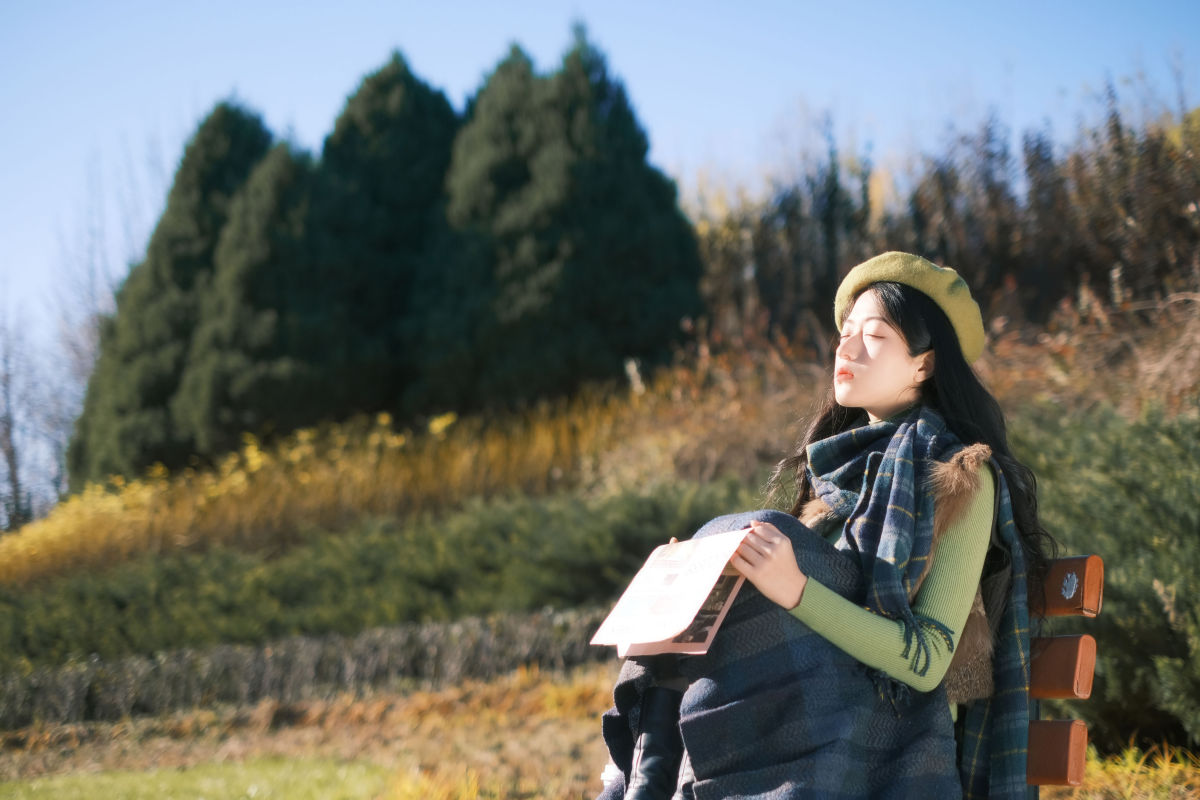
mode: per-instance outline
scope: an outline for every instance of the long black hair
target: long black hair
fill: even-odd
[[[1057,544],[1038,519],[1035,473],[1014,457],[1009,446],[1005,418],[998,403],[965,360],[952,325],[940,307],[925,294],[909,286],[893,282],[874,282],[863,291],[874,291],[886,317],[903,338],[911,357],[933,350],[934,365],[931,377],[919,386],[920,402],[939,412],[952,432],[965,444],[985,443],[1002,469],[1009,488],[1013,514],[1024,548],[1031,600],[1039,599],[1050,559],[1057,553]],[[797,516],[814,495],[807,471],[807,445],[862,424],[865,418],[861,409],[843,407],[835,401],[831,384],[824,404],[813,419],[792,454],[778,463],[768,484],[773,497],[783,493],[791,475],[796,498],[790,513]]]

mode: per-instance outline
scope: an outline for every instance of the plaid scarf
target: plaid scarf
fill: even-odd
[[[866,608],[905,623],[905,655],[911,654],[913,672],[924,675],[929,665],[928,635],[938,635],[952,648],[952,633],[941,622],[916,616],[909,605],[928,562],[933,546],[934,498],[925,481],[925,464],[947,460],[963,446],[935,411],[920,406],[905,415],[859,427],[809,445],[809,475],[815,494],[845,521],[836,548],[856,556],[867,579]],[[1029,714],[1029,619],[1022,545],[1012,515],[1011,498],[1002,472],[993,460],[999,495],[996,531],[1012,563],[1012,587],[994,647],[994,696],[968,706],[964,720],[959,767],[966,798],[1024,798],[1030,795],[1025,781]],[[876,679],[895,704],[904,702],[909,687],[876,671]]]
[[[1026,784],[1026,769],[1029,722],[1035,715],[1033,702],[1029,698],[1030,659],[1030,622],[1026,583],[1027,571],[1020,537],[1012,514],[1010,493],[997,464],[995,470],[998,477],[999,515],[996,521],[996,531],[1011,561],[1012,581],[1009,601],[1002,616],[993,654],[994,692],[990,698],[975,701],[966,709],[959,764],[966,800],[1037,797],[1037,789]]]

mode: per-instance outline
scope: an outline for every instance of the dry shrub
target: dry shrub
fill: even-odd
[[[1132,417],[1154,404],[1174,413],[1187,406],[1189,400],[1200,395],[1200,294],[1180,292],[1157,303],[1131,304],[1123,308],[1105,310],[1092,302],[1063,307],[1045,332],[1011,331],[996,337],[979,365],[980,372],[1010,413],[1019,413],[1024,404],[1053,402],[1067,411],[1105,403]]]
[[[570,403],[546,404],[530,412],[493,419],[473,418],[459,420],[453,413],[433,419],[425,432],[395,431],[389,417],[298,431],[268,450],[248,435],[241,451],[228,455],[214,470],[187,470],[171,476],[161,466],[149,471],[145,479],[129,482],[114,476],[106,486],[94,484],[58,505],[49,515],[0,540],[0,583],[17,586],[77,571],[103,569],[143,553],[201,549],[218,543],[248,550],[281,551],[297,541],[300,530],[313,527],[340,530],[365,516],[402,515],[457,507],[464,499],[510,493],[541,495],[570,484],[566,479],[581,474],[581,463],[607,447],[622,433],[619,418],[628,411],[619,394],[609,399],[588,391]]]

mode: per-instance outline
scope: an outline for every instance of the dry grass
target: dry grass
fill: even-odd
[[[201,786],[241,787],[255,785],[260,797],[324,797],[310,792],[313,786],[336,785],[335,776],[342,775],[341,796],[393,800],[489,798],[509,800],[589,798],[599,791],[599,772],[607,758],[599,735],[598,715],[608,706],[617,664],[610,662],[565,673],[546,674],[522,669],[500,679],[437,690],[282,705],[268,702],[244,709],[211,709],[142,720],[26,729],[0,737],[0,781],[0,795],[13,798],[201,797]],[[1045,787],[1041,796],[1047,800],[1182,800],[1200,793],[1200,757],[1164,746],[1144,753],[1132,747],[1122,755],[1102,760],[1091,754],[1083,787]],[[306,776],[308,795],[296,789],[296,774]]]
[[[387,795],[390,777],[387,769],[364,762],[348,762],[325,759],[257,759],[243,762],[215,762],[182,769],[161,769],[52,776],[18,783],[0,784],[0,795],[8,800],[207,800],[362,800],[367,798],[410,797],[415,795]]]
[[[1090,752],[1083,785],[1077,789],[1062,787],[1048,787],[1043,789],[1041,795],[1044,800],[1064,800],[1069,797],[1078,800],[1186,800],[1200,796],[1200,757],[1184,750],[1165,745],[1144,752],[1131,745],[1124,753],[1103,759]]]
[[[228,455],[216,469],[169,474],[160,466],[142,480],[127,482],[116,476],[105,486],[93,485],[56,507],[49,515],[0,540],[0,584],[20,585],[55,575],[107,567],[142,553],[195,549],[218,543],[248,549],[285,549],[304,528],[338,529],[365,515],[405,514],[449,507],[466,497],[492,495],[500,492],[545,493],[580,471],[582,460],[608,446],[623,408],[618,402],[589,395],[575,401],[504,419],[499,425],[447,415],[435,418],[425,432],[395,431],[387,414],[371,421],[299,431],[267,450],[249,436],[240,452]]]
[[[388,797],[531,797],[574,798],[599,791],[598,775],[607,758],[599,734],[598,715],[611,704],[611,690],[618,664],[607,662],[563,674],[549,675],[522,669],[490,682],[470,681],[454,688],[290,704],[264,702],[249,708],[207,709],[150,719],[31,728],[0,735],[0,780],[27,782],[48,776],[121,770],[188,769],[215,762],[237,763],[265,759],[360,761],[389,769]]]
[[[290,546],[305,529],[339,530],[367,515],[401,515],[452,508],[466,498],[512,493],[539,495],[570,486],[601,494],[679,473],[709,478],[718,471],[753,471],[760,447],[752,447],[774,429],[770,415],[793,407],[795,380],[785,394],[770,390],[779,367],[756,355],[728,355],[660,373],[649,389],[616,391],[604,396],[588,391],[573,400],[544,406],[523,414],[490,419],[438,416],[424,432],[396,431],[385,414],[372,422],[300,431],[266,450],[250,436],[240,452],[229,455],[216,469],[168,475],[161,467],[136,482],[113,478],[107,486],[94,485],[56,507],[49,515],[0,540],[0,584],[18,586],[78,571],[103,569],[146,552],[200,549],[216,543],[251,550],[279,551]],[[724,432],[720,438],[696,436],[701,421]]]

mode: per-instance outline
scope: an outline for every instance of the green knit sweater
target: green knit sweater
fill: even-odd
[[[881,616],[852,603],[811,578],[804,588],[801,601],[791,613],[819,634],[864,664],[880,670],[920,691],[931,691],[942,681],[953,655],[939,636],[928,637],[931,653],[929,668],[923,676],[913,673],[910,656],[905,656],[903,622]],[[996,480],[986,463],[979,470],[980,486],[967,510],[945,530],[938,542],[933,564],[915,599],[913,609],[916,614],[936,620],[953,632],[953,642],[956,647],[975,597],[991,535]]]

